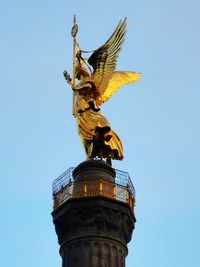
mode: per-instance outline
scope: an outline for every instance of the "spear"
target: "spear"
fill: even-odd
[[[76,39],[76,35],[78,31],[78,26],[76,22],[76,17],[74,14],[73,23],[74,24],[71,31],[71,35],[73,38],[73,80],[72,78],[73,88],[75,85],[75,75],[76,59],[76,50],[77,44]],[[75,113],[75,92],[73,89],[72,104],[72,113],[75,117],[76,114]]]

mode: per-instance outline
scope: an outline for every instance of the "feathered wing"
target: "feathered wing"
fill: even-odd
[[[100,49],[95,50],[88,60],[88,62],[93,68],[93,72],[92,77],[95,82],[97,86],[96,87],[98,91],[98,95],[101,96],[103,95],[108,85],[110,79],[115,69],[116,65],[116,61],[121,48],[124,41],[126,30],[126,17],[122,22],[121,20],[113,33],[110,38],[106,41],[104,45],[99,48]]]
[[[131,72],[125,72],[127,71],[122,72],[118,71],[120,72],[113,72],[113,73],[108,83],[108,85],[106,89],[102,95],[97,99],[96,103],[99,105],[103,104],[106,101],[112,96],[112,94],[119,90],[121,86],[122,86],[129,83],[133,83],[139,80],[140,80],[141,76],[139,73]]]

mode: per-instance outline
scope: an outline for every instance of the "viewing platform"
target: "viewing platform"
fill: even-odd
[[[104,178],[107,176],[101,174],[101,172],[96,168],[91,170],[91,173],[87,171],[87,174],[81,171],[82,177],[78,172],[79,166],[81,166],[82,171],[85,163],[86,166],[87,162],[82,162],[77,168],[71,167],[67,170],[61,175],[53,182],[53,208],[54,210],[58,208],[67,201],[71,199],[102,197],[125,203],[129,206],[132,212],[133,212],[135,201],[135,190],[131,180],[128,173],[123,171],[111,168],[109,165],[99,160],[94,160],[94,165],[100,165],[99,164],[107,166],[107,170],[109,178]]]

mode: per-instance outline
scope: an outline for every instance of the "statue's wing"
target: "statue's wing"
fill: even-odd
[[[121,48],[124,41],[126,30],[126,17],[122,22],[121,20],[113,33],[110,38],[106,41],[104,45],[99,48],[100,49],[95,50],[88,60],[89,64],[93,67],[93,72],[92,77],[96,83],[99,96],[103,95],[104,92],[115,69],[116,65],[116,61]]]
[[[111,97],[113,93],[117,91],[122,86],[126,84],[135,82],[139,80],[140,80],[141,76],[139,73],[131,72],[127,72],[123,71],[125,72],[113,72],[113,73],[108,83],[108,85],[104,93],[100,96],[96,102],[99,105],[103,104],[106,101]]]

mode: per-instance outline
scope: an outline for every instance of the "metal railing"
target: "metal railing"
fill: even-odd
[[[135,190],[129,176],[127,172],[124,172],[119,170],[115,170],[116,172],[115,182],[110,182],[102,179],[98,179],[87,181],[74,181],[72,173],[75,168],[71,167],[56,179],[53,183],[53,196],[54,204],[53,208],[56,209],[68,200],[76,198],[86,198],[90,197],[101,196],[126,203],[127,203],[132,210],[135,202]]]

